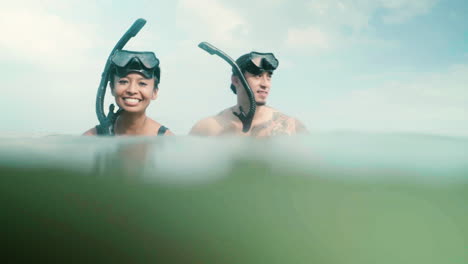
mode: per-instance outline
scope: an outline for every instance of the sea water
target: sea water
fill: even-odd
[[[408,134],[316,133],[305,136],[262,139],[243,138],[157,137],[90,137],[68,136],[0,137],[0,161],[2,209],[1,217],[2,236],[7,242],[7,254],[18,261],[81,262],[249,263],[468,263],[468,138]]]

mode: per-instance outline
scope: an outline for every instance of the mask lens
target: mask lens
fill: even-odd
[[[149,68],[147,69],[152,69],[159,65],[159,60],[155,57],[153,53],[147,53],[145,54],[137,54],[136,58],[137,57],[140,60],[144,67]]]
[[[261,68],[272,70],[275,70],[278,66],[278,61],[272,53],[264,53],[252,52],[251,55],[251,59],[253,63],[257,66]]]
[[[116,65],[118,67],[125,67],[131,59],[132,57],[124,51],[117,51],[113,56],[111,59],[112,63]]]
[[[248,72],[255,75],[260,74],[264,71],[264,69],[255,64],[254,60],[251,60],[247,61],[243,68]]]
[[[132,52],[121,50],[122,51],[117,51],[114,55],[111,60],[117,67],[126,67],[128,63],[132,61],[135,57],[136,58],[141,62],[144,67],[148,69],[152,69],[158,66],[159,65],[159,61],[154,54],[155,53],[149,52]]]

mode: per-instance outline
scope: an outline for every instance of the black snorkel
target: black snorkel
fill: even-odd
[[[235,61],[221,50],[206,42],[202,42],[197,46],[199,47],[207,52],[212,55],[216,54],[230,64],[233,70],[233,73],[238,76],[249,98],[250,106],[249,110],[246,114],[240,105],[240,114],[234,112],[233,114],[239,118],[243,125],[242,132],[246,133],[250,130],[252,122],[256,109],[256,103],[255,98],[252,91],[245,78],[239,66]]]
[[[106,91],[109,80],[109,72],[111,64],[111,58],[115,52],[122,49],[129,40],[137,34],[146,23],[145,19],[140,18],[136,20],[120,39],[115,46],[111,52],[106,62],[104,70],[101,76],[101,80],[98,89],[96,99],[96,114],[100,124],[96,128],[98,135],[114,135],[114,131],[113,126],[117,117],[120,114],[121,110],[119,110],[114,114],[114,104],[109,105],[109,111],[107,117],[105,114],[103,105]]]

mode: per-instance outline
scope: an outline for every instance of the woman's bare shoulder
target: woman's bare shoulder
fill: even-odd
[[[150,118],[147,119],[150,121],[150,130],[156,133],[155,135],[157,135],[157,133],[162,126],[164,126],[164,125]],[[167,129],[164,134],[166,136],[174,136],[175,134],[171,131],[169,127],[165,126]]]
[[[175,136],[175,135],[171,130],[167,129],[164,135],[167,136]]]

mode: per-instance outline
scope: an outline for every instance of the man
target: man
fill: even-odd
[[[246,133],[242,132],[243,125],[240,119],[237,117],[240,113],[240,106],[244,111],[249,109],[249,98],[239,78],[234,73],[231,77],[231,89],[237,96],[237,104],[224,110],[218,114],[201,120],[195,124],[190,132],[191,135],[210,136],[235,135],[240,135],[258,137],[266,137],[278,135],[291,135],[308,132],[303,124],[296,119],[288,116],[266,105],[267,99],[270,92],[272,74],[278,65],[278,61],[272,53],[266,53],[253,52],[240,56],[236,61],[252,91],[255,98],[256,105],[256,109],[250,130]]]

